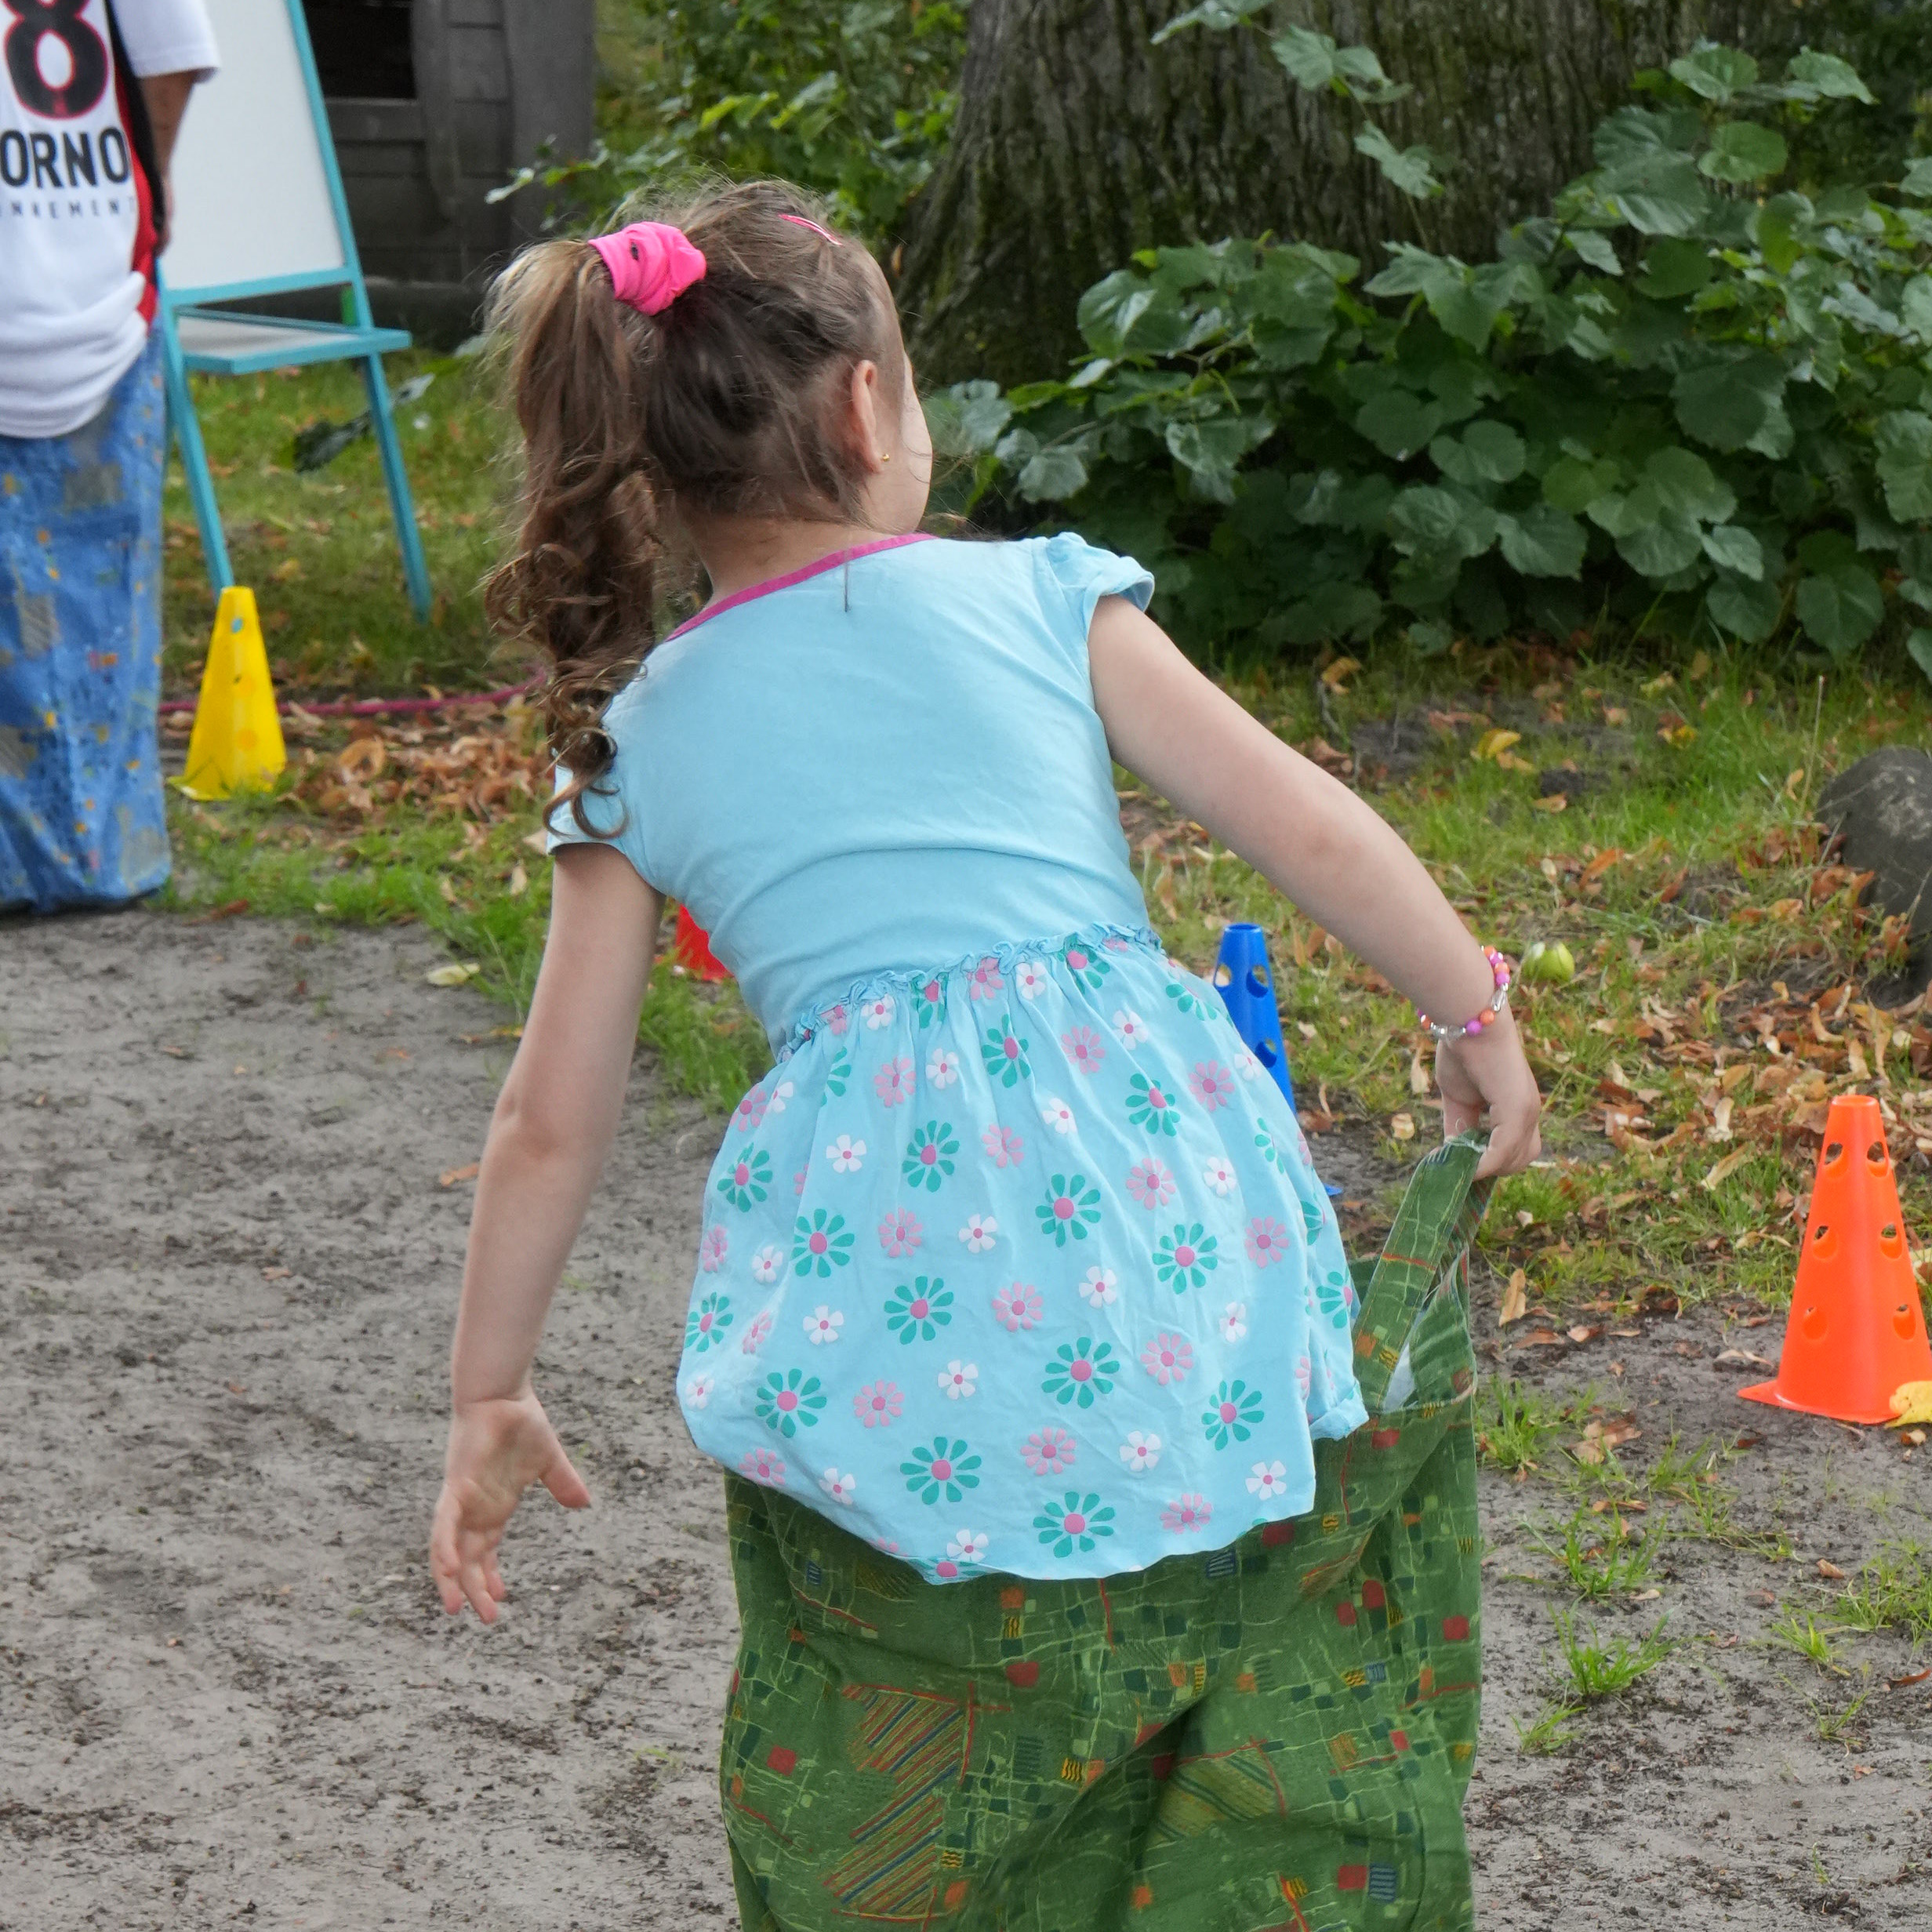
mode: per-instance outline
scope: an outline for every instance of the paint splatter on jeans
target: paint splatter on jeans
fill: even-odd
[[[0,906],[27,905],[38,910],[123,901],[160,886],[170,870],[157,739],[160,641],[161,500],[165,435],[158,338],[152,337],[93,420],[63,438],[0,439]]]

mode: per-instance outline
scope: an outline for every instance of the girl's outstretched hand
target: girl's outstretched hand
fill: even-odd
[[[590,1498],[535,1394],[527,1391],[518,1396],[478,1400],[459,1405],[452,1416],[442,1488],[435,1511],[430,1542],[431,1567],[446,1612],[458,1615],[467,1600],[485,1624],[496,1621],[498,1604],[507,1594],[496,1557],[503,1530],[526,1489],[532,1482],[541,1482],[559,1504],[569,1509],[588,1507]]]
[[[1443,1096],[1444,1135],[1450,1138],[1474,1128],[1487,1110],[1491,1128],[1489,1142],[1477,1171],[1477,1178],[1520,1171],[1540,1153],[1540,1091],[1523,1051],[1513,1017],[1506,1006],[1480,1034],[1440,1044],[1435,1058],[1436,1077]]]

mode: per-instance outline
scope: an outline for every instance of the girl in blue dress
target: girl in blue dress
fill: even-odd
[[[433,1555],[445,1605],[496,1615],[501,1532],[525,1486],[540,1481],[567,1507],[587,1501],[528,1378],[544,1314],[616,1126],[664,895],[689,906],[768,1033],[776,1062],[733,1113],[709,1182],[677,1389],[693,1440],[738,1480],[783,1494],[903,1566],[906,1590],[998,1574],[1044,1583],[1115,1578],[1224,1547],[1309,1508],[1314,1439],[1346,1436],[1365,1420],[1349,1347],[1353,1291],[1334,1217],[1291,1108],[1236,1034],[1212,987],[1164,955],[1128,862],[1112,775],[1117,760],[1200,823],[1434,1015],[1446,1127],[1491,1124],[1484,1172],[1517,1169],[1536,1153],[1538,1097],[1509,1017],[1506,968],[1469,936],[1419,862],[1366,803],[1295,754],[1195,670],[1144,613],[1153,583],[1138,565],[1067,536],[997,543],[923,536],[932,452],[886,281],[870,259],[787,189],[761,183],[714,193],[670,223],[530,249],[496,296],[528,455],[521,543],[490,591],[499,621],[544,648],[558,774],[552,927],[533,1002],[481,1163],[453,1367],[455,1412]],[[690,553],[710,592],[698,614],[655,645],[656,608]]]

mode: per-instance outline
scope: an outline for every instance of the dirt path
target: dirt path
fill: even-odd
[[[587,1520],[536,1507],[510,1552],[514,1608],[495,1632],[441,1617],[421,1559],[440,1451],[445,1354],[470,1192],[438,1177],[474,1160],[507,1053],[496,1008],[423,980],[440,956],[419,935],[304,932],[245,921],[201,926],[143,913],[0,928],[0,1402],[13,1446],[0,1472],[0,1928],[475,1925],[554,1932],[735,1927],[714,1797],[714,1736],[733,1635],[717,1486],[677,1421],[671,1382],[711,1126],[637,1079],[619,1149],[561,1294],[540,1369],[545,1395],[598,1498]],[[1804,1600],[1819,1556],[1849,1569],[1886,1534],[1928,1541],[1926,1468],[1878,1437],[1751,1411],[1760,1442],[1724,1472],[1744,1527],[1786,1531],[1797,1558],[1777,1566],[1701,1542],[1672,1543],[1653,1600],[1595,1619],[1637,1633],[1663,1611],[1691,1645],[1550,1759],[1520,1756],[1510,1720],[1533,1716],[1547,1694],[1550,1592],[1509,1576],[1542,1568],[1524,1526],[1556,1510],[1548,1485],[1486,1477],[1493,1560],[1485,1749],[1469,1809],[1486,1927],[1787,1927],[1800,1912],[1862,1926],[1923,1927],[1932,1916],[1929,1687],[1890,1691],[1910,1653],[1889,1636],[1844,1648],[1876,1687],[1847,1744],[1819,1740],[1807,1697],[1829,1715],[1859,1687],[1760,1643],[1772,1616],[1752,1591]],[[1742,1428],[1716,1321],[1647,1324],[1643,1338],[1520,1353],[1552,1388],[1596,1378],[1640,1418],[1633,1465],[1668,1439]]]

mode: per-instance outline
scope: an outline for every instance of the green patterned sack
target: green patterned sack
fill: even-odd
[[[1042,1582],[998,1575],[935,1586],[789,1498],[727,1476],[733,1568],[743,1629],[720,1761],[725,1820],[746,1932],[819,1932],[883,1924],[983,1932],[1329,1932],[1361,1927],[1465,1932],[1474,1923],[1460,1807],[1473,1763],[1480,1688],[1480,1585],[1465,1264],[1487,1190],[1472,1181],[1480,1148],[1464,1138],[1423,1161],[1365,1286],[1355,1346],[1369,1423],[1343,1441],[1316,1444],[1316,1503],[1306,1516],[1256,1528],[1230,1547],[1100,1582]],[[1414,1388],[1405,1406],[1378,1413],[1407,1340]]]

